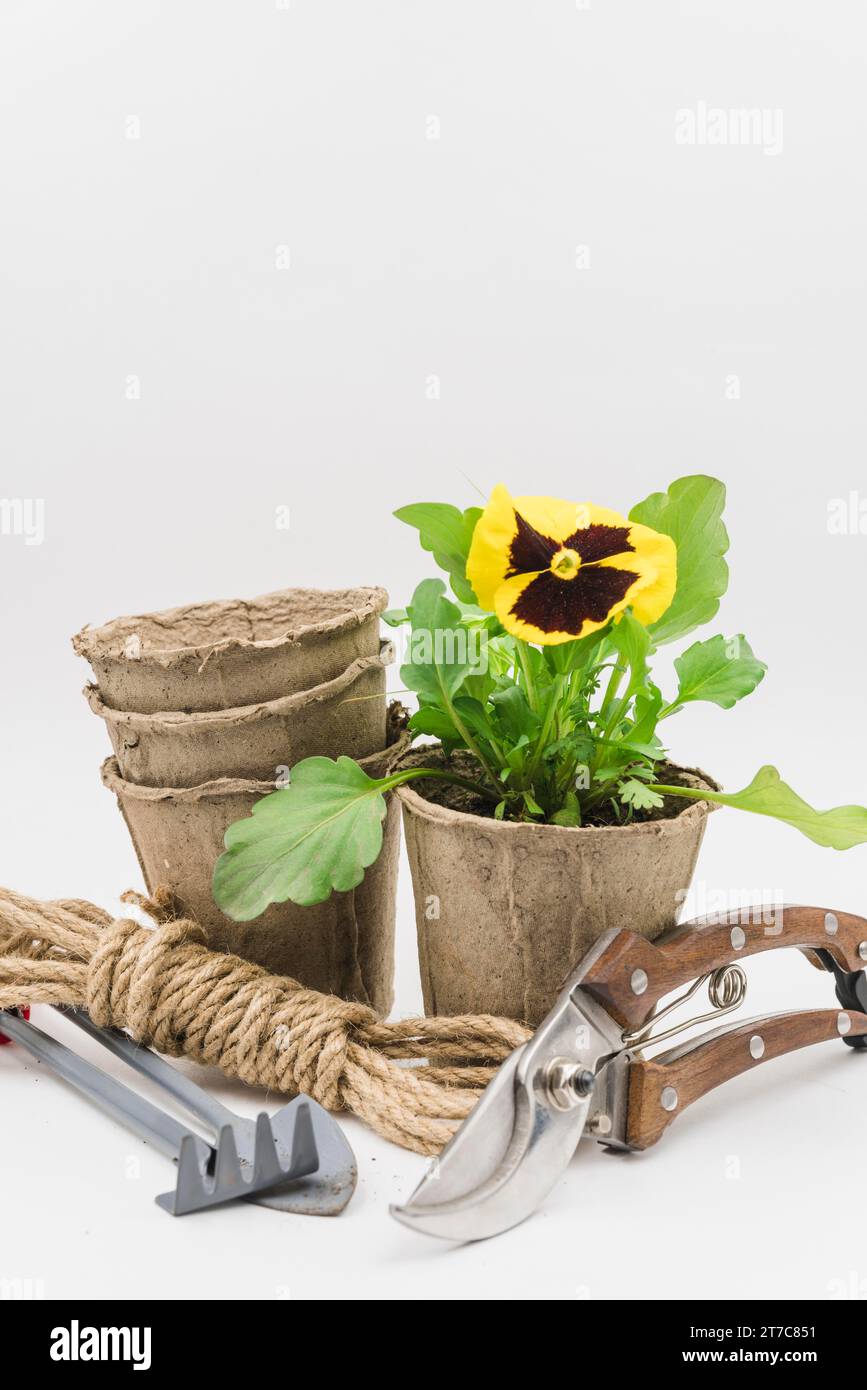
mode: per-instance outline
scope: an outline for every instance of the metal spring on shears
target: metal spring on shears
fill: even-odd
[[[706,1021],[716,1019],[737,1009],[744,1000],[747,990],[747,976],[739,965],[727,964],[701,976],[683,993],[664,1008],[655,1010],[638,1031],[623,1034],[624,1049],[635,1050],[649,1044],[663,1041],[689,1028]],[[708,998],[713,1007],[710,1011],[677,1024],[662,1032],[651,1036],[653,1028],[663,1019],[690,999],[706,983],[708,987]]]

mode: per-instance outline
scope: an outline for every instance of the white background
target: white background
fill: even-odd
[[[673,753],[738,788],[767,760],[818,806],[866,799],[863,620],[867,535],[829,533],[828,504],[867,487],[864,462],[865,16],[844,0],[709,0],[678,4],[620,0],[391,0],[387,3],[153,0],[6,0],[1,21],[2,495],[45,500],[45,543],[0,535],[3,673],[0,880],[36,896],[82,895],[109,906],[138,873],[124,827],[97,774],[107,740],[78,693],[88,674],[68,643],[81,624],[199,599],[259,593],[287,585],[382,583],[402,603],[431,564],[390,511],[415,499],[473,503],[496,482],[623,509],[685,472],[708,471],[728,482],[732,581],[715,630],[745,633],[771,670],[757,694],[732,712],[697,706],[675,721]],[[515,1233],[476,1248],[441,1247],[390,1222],[386,1204],[409,1194],[425,1164],[346,1122],[362,1168],[358,1196],[339,1221],[314,1221],[247,1207],[172,1222],[151,1204],[170,1176],[167,1165],[9,1048],[1,1049],[0,1278],[34,1279],[46,1295],[292,1298],[867,1297],[861,1198],[867,1123],[867,1059],[831,1044],[757,1069],[684,1115],[656,1151],[624,1161],[584,1148],[540,1214]],[[865,848],[837,856],[770,822],[721,811],[709,824],[696,893],[763,894],[865,912]],[[783,149],[677,144],[677,111],[700,104],[782,112]],[[833,1004],[831,986],[798,957],[779,953],[751,966],[751,1012]],[[403,867],[396,1013],[419,1008],[411,890]],[[263,1098],[233,1091],[251,1113]]]

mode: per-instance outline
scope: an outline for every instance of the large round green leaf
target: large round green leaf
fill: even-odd
[[[307,758],[294,766],[290,785],[261,799],[250,816],[231,825],[225,835],[226,850],[216,863],[212,890],[218,906],[234,920],[247,921],[259,916],[269,904],[289,900],[305,906],[326,900],[333,891],[349,891],[361,882],[365,869],[377,859],[382,845],[382,823],[386,810],[383,788],[392,785],[387,779],[373,780],[350,757],[342,756],[335,761],[324,757]]]

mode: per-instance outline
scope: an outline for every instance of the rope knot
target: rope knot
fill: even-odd
[[[283,1085],[288,1081],[292,1090],[309,1095],[327,1109],[338,1109],[344,1104],[342,1091],[355,1030],[376,1020],[375,1011],[362,1004],[349,1002],[298,987],[290,997],[283,996],[282,1007],[274,1014],[270,1040],[274,1053],[274,1064]]]
[[[130,919],[119,919],[100,933],[87,975],[85,1006],[93,1021],[103,1027],[127,1027],[136,1038],[156,1041],[158,1033],[165,1032],[166,1018],[156,1016],[165,1012],[160,1007],[163,990],[172,984],[181,956],[188,956],[191,951],[206,952],[205,934],[198,924],[187,919],[170,920],[155,928],[144,926]]]

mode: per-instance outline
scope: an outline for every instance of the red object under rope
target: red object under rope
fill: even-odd
[[[13,1041],[0,1032],[0,1045],[10,1044]],[[20,1011],[21,1015],[26,1019],[29,1020],[30,1015],[30,1011],[29,1007],[23,1007]]]

